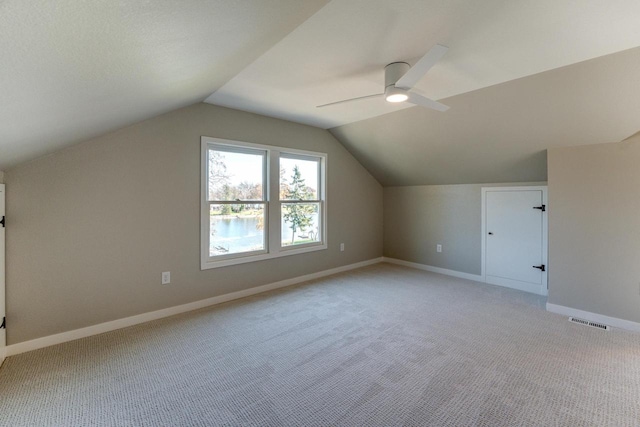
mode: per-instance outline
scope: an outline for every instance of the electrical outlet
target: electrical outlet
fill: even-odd
[[[341,243],[340,246],[340,251],[344,251],[345,245],[344,247],[344,243]]]
[[[169,284],[171,283],[170,272],[162,272],[162,284],[164,285]]]
[[[442,246],[441,244],[437,244],[436,247],[436,251],[439,253],[443,252],[442,251]]]

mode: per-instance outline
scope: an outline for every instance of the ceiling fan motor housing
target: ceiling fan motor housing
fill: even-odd
[[[410,67],[409,63],[403,62],[395,62],[388,64],[385,68],[385,89],[389,88],[389,86],[394,86],[399,79],[406,74]]]

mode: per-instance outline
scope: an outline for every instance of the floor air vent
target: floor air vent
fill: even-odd
[[[589,321],[578,318],[573,317],[569,317],[569,321],[575,323],[576,323],[595,328],[608,331],[610,330],[610,326],[603,324]]]

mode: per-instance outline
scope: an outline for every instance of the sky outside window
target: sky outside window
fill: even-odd
[[[309,199],[318,199],[318,180],[319,176],[318,172],[319,164],[318,160],[306,160],[282,157],[280,158],[281,186],[285,183],[291,183],[294,171],[294,167],[297,166],[305,185],[308,189],[310,193]]]

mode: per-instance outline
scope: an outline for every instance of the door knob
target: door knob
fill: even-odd
[[[493,235],[493,232],[488,232],[489,235]]]

